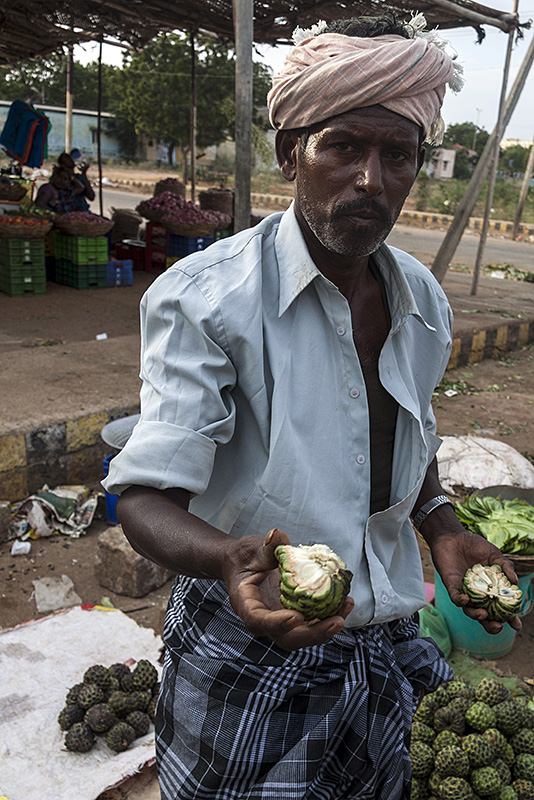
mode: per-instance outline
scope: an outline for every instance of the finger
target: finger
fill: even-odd
[[[264,568],[273,569],[278,567],[278,562],[274,554],[275,549],[280,545],[287,545],[291,543],[286,533],[278,529],[271,529],[265,537],[261,556],[264,563]]]

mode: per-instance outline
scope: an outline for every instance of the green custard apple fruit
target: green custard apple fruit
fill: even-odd
[[[322,544],[296,546],[282,545],[275,548],[275,556],[278,560],[281,579],[281,603],[286,608],[300,612],[306,620],[323,619],[335,615],[343,605],[349,591],[353,575],[347,568],[345,562],[327,546]]]
[[[520,612],[522,605],[523,594],[521,589],[516,585],[511,584],[499,565],[485,566],[476,563],[472,568],[468,569],[463,579],[463,590],[470,598],[472,606],[483,608],[488,612],[489,619],[504,622]]]

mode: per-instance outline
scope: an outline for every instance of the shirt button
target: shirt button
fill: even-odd
[[[346,328],[343,326],[341,325],[336,328],[337,335],[343,336],[346,332]]]
[[[382,593],[381,597],[381,601],[383,604],[387,603],[388,599],[388,595],[386,593]]]
[[[350,389],[349,394],[351,398],[358,398],[360,395],[360,391],[358,388],[354,387]]]
[[[361,465],[365,463],[366,459],[364,455],[363,454],[359,454],[356,459],[357,463]]]

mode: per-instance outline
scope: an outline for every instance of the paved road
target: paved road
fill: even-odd
[[[444,231],[417,228],[409,226],[397,225],[388,238],[388,243],[409,252],[427,265],[431,265],[445,233]],[[483,264],[509,264],[518,269],[534,272],[534,243],[518,242],[488,236],[484,252]],[[134,208],[143,199],[151,195],[114,189],[103,189],[104,214],[109,217],[112,208]],[[472,268],[474,265],[479,238],[478,234],[465,231],[452,262],[453,265],[465,265]],[[93,210],[97,211],[98,199],[93,205]]]

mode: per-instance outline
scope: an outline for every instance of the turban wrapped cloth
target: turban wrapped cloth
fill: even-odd
[[[380,105],[413,121],[423,129],[428,142],[439,144],[443,138],[444,124],[440,113],[447,82],[455,92],[461,88],[462,80],[457,73],[462,70],[444,50],[445,43],[432,37],[432,32],[408,39],[392,34],[366,38],[334,33],[324,33],[304,39],[293,48],[287,57],[281,71],[275,77],[267,99],[270,121],[274,128],[283,130],[307,127],[356,108]]]

